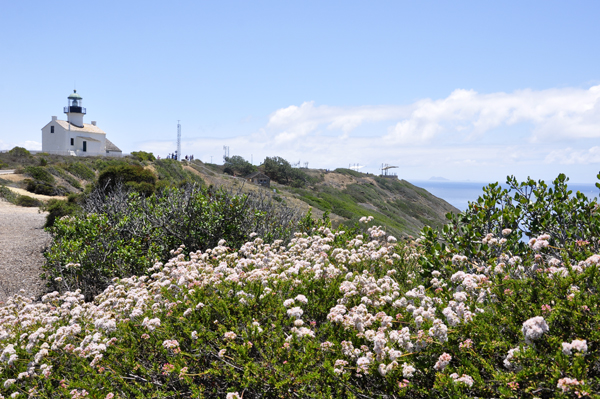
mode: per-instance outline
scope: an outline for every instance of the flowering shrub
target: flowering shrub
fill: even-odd
[[[166,188],[148,197],[129,192],[121,185],[116,185],[114,190],[107,194],[99,189],[88,195],[82,205],[84,212],[76,217],[67,216],[55,222],[49,230],[54,237],[51,246],[46,253],[45,277],[51,289],[72,290],[80,289],[88,301],[109,286],[110,278],[144,274],[155,260],[168,261],[171,250],[182,244],[192,251],[212,248],[222,239],[226,239],[231,246],[240,247],[254,232],[260,234],[266,242],[280,239],[289,240],[293,233],[292,228],[299,228],[300,216],[298,212],[270,200],[267,196],[258,194],[233,195],[221,190],[211,190],[192,185],[179,188]]]
[[[599,395],[600,387],[599,255],[580,260],[570,252],[522,252],[518,261],[510,251],[478,262],[461,253],[438,254],[439,269],[425,269],[421,258],[430,256],[428,244],[393,242],[380,227],[372,227],[356,236],[322,226],[308,234],[297,233],[288,245],[255,238],[233,251],[222,240],[214,248],[186,253],[181,246],[167,263],[155,262],[148,275],[117,279],[91,302],[86,302],[79,291],[46,294],[39,304],[19,294],[0,309],[0,358],[2,395],[45,397],[206,397],[230,398],[287,397],[411,397],[566,397]],[[453,255],[466,256],[453,262]]]

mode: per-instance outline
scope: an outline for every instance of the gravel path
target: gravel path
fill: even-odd
[[[43,230],[46,213],[39,213],[38,208],[28,208],[16,206],[0,199],[0,301],[4,301],[10,296],[24,289],[27,295],[37,297],[43,293],[43,282],[40,278],[41,268],[44,262],[43,251],[50,243],[51,239],[50,235]]]

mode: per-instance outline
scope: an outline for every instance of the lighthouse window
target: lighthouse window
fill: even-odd
[[[50,132],[53,133],[54,133],[54,126],[51,126]]]
[[[71,138],[70,141],[70,145],[73,146],[74,144],[74,138]]]

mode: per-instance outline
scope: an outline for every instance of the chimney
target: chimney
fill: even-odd
[[[94,126],[96,126],[97,121],[96,123],[96,121],[91,121],[91,124]]]
[[[52,116],[52,121],[56,121],[57,120],[57,116]]]

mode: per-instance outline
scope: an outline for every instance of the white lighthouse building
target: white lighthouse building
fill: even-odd
[[[52,120],[42,128],[42,151],[51,154],[81,156],[121,156],[122,152],[119,148],[106,138],[106,133],[101,129],[96,126],[96,121],[93,121],[89,124],[83,122],[83,118],[86,113],[86,109],[82,105],[82,98],[75,90],[68,98],[68,104],[64,109],[64,113],[67,114],[67,121],[58,120],[56,116],[52,116]]]

